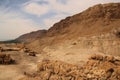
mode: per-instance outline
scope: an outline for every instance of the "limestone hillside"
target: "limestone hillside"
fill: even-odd
[[[107,54],[112,54],[119,55],[120,49],[120,3],[109,3],[107,4],[99,4],[89,8],[86,10],[78,14],[71,16],[68,17],[64,19],[59,22],[54,24],[51,28],[46,31],[45,35],[42,36],[45,36],[41,38],[37,38],[37,40],[31,42],[28,46],[29,47],[39,52],[43,51],[45,49],[46,51],[46,45],[47,47],[49,46],[52,48],[54,45],[56,49],[58,47],[63,44],[68,46],[68,48],[71,44],[75,44],[76,47],[87,49],[96,50],[99,52],[101,52]]]

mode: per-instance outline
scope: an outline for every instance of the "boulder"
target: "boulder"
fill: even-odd
[[[90,60],[101,60],[99,61],[103,60],[103,55],[97,54],[92,54],[89,59]]]
[[[29,52],[28,55],[31,56],[36,56],[36,54],[33,50],[33,52]]]

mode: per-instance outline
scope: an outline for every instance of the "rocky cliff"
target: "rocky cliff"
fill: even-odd
[[[87,48],[95,50],[102,52],[106,54],[114,54],[119,55],[120,49],[120,14],[120,3],[110,3],[108,4],[99,4],[89,8],[81,13],[68,17],[64,19],[57,23],[56,23],[47,31],[45,36],[44,37],[37,40],[28,45],[29,47],[33,48],[37,51],[40,52],[40,51],[45,49],[46,51],[46,46],[50,46],[50,47],[54,46],[61,47],[60,44],[69,45],[66,47],[68,47],[75,42],[76,46],[80,48],[89,49]],[[65,50],[65,47],[64,48]]]

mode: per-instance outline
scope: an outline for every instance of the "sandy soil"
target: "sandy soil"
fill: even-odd
[[[22,77],[24,76],[24,72],[29,72],[36,71],[37,67],[36,69],[37,65],[37,62],[41,60],[43,58],[39,55],[38,55],[35,57],[29,56],[26,54],[22,52],[15,51],[13,52],[5,52],[3,53],[11,54],[12,58],[16,60],[16,64],[6,65],[0,65],[0,80],[17,80]]]
[[[19,51],[5,52],[3,53],[10,54],[12,55],[10,56],[14,57],[12,58],[16,60],[16,64],[10,65],[0,65],[0,80],[17,80],[22,77],[24,77],[24,72],[26,72],[31,73],[36,71],[37,67],[37,63],[42,61],[43,59],[58,60],[66,62],[72,64],[70,63],[74,64],[81,65],[86,61],[87,61],[87,60],[90,55],[90,54],[97,53],[101,53],[96,51],[95,51],[91,49],[79,48],[79,46],[77,45],[73,45],[65,44],[63,45],[58,47],[54,46],[52,46],[44,48],[43,53],[39,54],[36,55],[36,57],[30,56],[29,57],[26,53]]]

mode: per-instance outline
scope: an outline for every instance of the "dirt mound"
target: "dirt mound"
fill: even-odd
[[[85,63],[82,67],[78,65],[74,65],[70,64],[60,61],[55,61],[45,60],[39,64],[38,65],[38,69],[37,73],[32,74],[24,73],[28,76],[24,79],[20,79],[23,80],[95,80],[93,79],[98,80],[119,80],[120,78],[120,58],[117,58],[112,56],[108,56],[98,55],[96,54],[91,56],[87,63]]]
[[[8,54],[0,53],[0,64],[14,64],[15,62],[16,61],[12,59],[10,55],[11,54]]]

